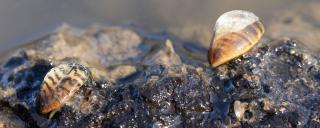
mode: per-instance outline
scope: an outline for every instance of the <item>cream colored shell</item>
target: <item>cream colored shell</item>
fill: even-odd
[[[216,36],[220,36],[226,33],[232,32],[236,32],[240,31],[246,27],[247,26],[252,24],[257,21],[259,21],[259,19],[256,15],[251,12],[246,11],[242,10],[232,10],[234,11],[230,11],[223,14],[217,19],[215,26],[215,32]]]

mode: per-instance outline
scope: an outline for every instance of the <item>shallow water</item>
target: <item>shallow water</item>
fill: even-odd
[[[26,1],[16,0],[0,0],[0,52],[16,46],[20,44],[24,44],[38,38],[51,32],[56,28],[63,23],[67,23],[79,27],[85,27],[95,23],[104,24],[120,24],[135,23],[151,29],[164,30],[168,30],[172,28],[183,29],[193,26],[200,26],[210,32],[215,21],[220,14],[226,11],[236,9],[244,9],[253,11],[262,18],[263,22],[268,23],[279,12],[286,9],[292,5],[297,4],[303,6],[310,1],[288,0],[277,1],[279,0],[269,1],[243,0],[239,1],[225,0],[203,0],[199,1],[191,0],[163,0],[159,1],[141,0],[94,0],[80,0],[76,1],[68,0],[64,1],[60,0],[50,1],[52,0],[30,0]],[[194,38],[193,36],[185,32],[178,32],[177,35],[190,39]],[[210,39],[204,39],[205,42]]]

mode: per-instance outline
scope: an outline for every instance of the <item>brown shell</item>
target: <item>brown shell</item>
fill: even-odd
[[[44,114],[51,112],[50,117],[51,118],[55,112],[59,110],[79,89],[89,78],[89,73],[87,69],[83,66],[79,64],[62,64],[58,66],[51,69],[46,75],[41,85],[40,93],[38,97],[38,106],[41,113]]]
[[[215,32],[212,39],[208,54],[208,59],[211,66],[216,67],[233,59],[243,54],[248,51],[256,45],[262,36],[264,32],[264,28],[262,24],[259,20],[247,25],[242,29],[238,31],[234,31],[230,30],[230,32],[226,32],[221,35],[220,34]]]

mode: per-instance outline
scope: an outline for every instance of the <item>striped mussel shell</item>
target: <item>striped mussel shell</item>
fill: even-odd
[[[255,46],[258,42],[262,36],[264,32],[264,28],[262,24],[257,16],[251,12],[242,10],[234,10],[225,13],[220,16],[216,22],[213,35],[208,54],[208,61],[212,67],[216,67],[229,61],[245,53]]]
[[[70,63],[66,64],[62,64],[55,67],[50,70],[46,75],[41,85],[39,97],[38,95],[38,108],[40,113],[45,114],[50,114],[49,117],[50,118],[62,107],[63,107],[66,102],[80,89],[80,87],[86,83],[90,76],[90,73],[88,69],[82,65],[74,63]]]

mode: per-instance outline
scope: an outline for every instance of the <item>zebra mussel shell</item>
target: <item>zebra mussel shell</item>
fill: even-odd
[[[49,118],[52,118],[55,113],[56,112],[61,109],[64,105],[80,88],[83,85],[89,80],[91,74],[87,68],[79,64],[71,63],[67,64],[62,64],[55,67],[50,70],[46,75],[41,85],[40,93],[38,96],[38,109],[40,113],[45,114],[49,114]]]
[[[229,61],[243,54],[248,51],[256,45],[262,36],[264,32],[264,28],[262,24],[257,16],[251,12],[242,10],[234,10],[225,13],[220,16],[216,22],[214,30],[214,35],[213,35],[208,54],[208,61],[212,67],[216,67]]]

